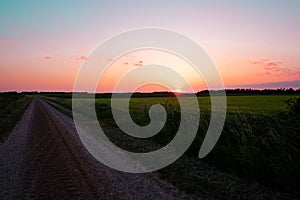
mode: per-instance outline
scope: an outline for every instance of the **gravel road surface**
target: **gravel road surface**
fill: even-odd
[[[164,180],[159,179],[156,173],[136,174],[125,173],[117,171],[103,165],[90,155],[82,144],[76,132],[73,120],[71,118],[55,109],[39,97],[34,97],[24,114],[24,116],[4,143],[0,145],[0,199],[190,199],[189,196],[168,182]]]

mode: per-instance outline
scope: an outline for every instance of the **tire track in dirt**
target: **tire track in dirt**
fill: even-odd
[[[109,168],[100,163],[93,157],[88,152],[82,144],[78,136],[72,119],[56,110],[51,106],[39,97],[35,97],[25,112],[23,118],[17,125],[14,130],[7,139],[0,147],[0,199],[189,199],[190,197],[179,190],[168,182],[159,179],[154,173],[148,174],[132,174],[120,172]]]

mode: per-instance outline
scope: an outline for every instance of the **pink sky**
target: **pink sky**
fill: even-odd
[[[72,91],[73,86],[76,75],[82,63],[87,59],[90,52],[100,43],[109,37],[128,30],[144,27],[160,27],[174,30],[188,36],[204,48],[219,70],[226,87],[266,87],[267,83],[272,83],[273,87],[300,87],[300,26],[299,1],[278,1],[271,3],[256,1],[246,2],[242,4],[235,1],[165,1],[142,2],[137,1],[123,2],[119,1],[105,2],[97,1],[87,4],[83,2],[52,1],[47,3],[5,1],[0,9],[0,20],[1,24],[0,33],[0,91]],[[107,77],[99,86],[104,91],[110,91],[119,75],[127,68],[138,67],[134,64],[145,64],[157,61],[171,65],[176,68],[183,70],[195,90],[200,90],[204,88],[203,81],[194,77],[192,72],[182,61],[173,59],[177,62],[166,63],[170,58],[166,55],[155,55],[156,59],[145,53],[137,53],[135,59],[128,59],[122,58],[116,62]]]

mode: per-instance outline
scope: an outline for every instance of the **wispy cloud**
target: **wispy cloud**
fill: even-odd
[[[125,65],[131,65],[139,67],[139,66],[143,66],[144,64],[145,63],[141,60],[137,62],[130,62],[129,61],[127,62],[122,63]]]
[[[85,60],[89,59],[85,56],[64,56],[57,54],[56,55],[50,56],[48,55],[43,57],[43,59],[48,60],[57,59],[61,59],[61,58],[65,59],[79,61]]]
[[[139,61],[138,63],[134,63],[134,66],[143,66],[143,61]]]
[[[288,66],[289,65],[283,62],[272,61],[268,59],[260,59],[262,60],[255,61],[251,61],[252,64],[262,66],[264,70],[265,71],[257,74],[259,75],[278,76],[282,76],[291,78],[296,79],[300,79],[300,68],[294,67],[292,68]]]
[[[236,87],[243,88],[257,88],[261,89],[266,88],[300,88],[300,80],[296,80],[294,81],[276,82],[269,82],[253,84],[237,85],[231,86],[227,86],[227,88],[238,88]]]
[[[87,60],[87,57],[85,56],[75,57],[69,56],[68,58],[72,60]]]
[[[278,66],[282,64],[281,62],[273,62],[268,59],[260,59],[262,60],[255,61],[251,61],[252,64],[257,65],[266,66],[264,67]]]
[[[44,59],[47,60],[53,59],[53,57],[51,56],[44,56]]]

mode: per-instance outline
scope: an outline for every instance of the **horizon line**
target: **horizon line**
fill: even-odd
[[[266,90],[273,91],[299,91],[300,87],[289,87],[269,88],[252,88],[239,87],[235,88],[215,89],[208,90],[210,89],[206,89],[200,90],[196,92],[184,92],[166,91],[168,90],[162,91],[134,91],[136,92],[124,91],[113,92],[107,91],[99,92],[93,93],[95,92],[81,91],[77,92],[71,91],[64,91],[36,90],[26,90],[20,91],[12,90],[0,91],[0,93],[77,93],[96,94],[124,94],[128,93],[131,94],[138,93],[142,94],[161,93],[170,93],[189,94],[193,94],[210,91],[213,92],[221,91],[225,90],[235,90],[254,91],[262,91]]]

